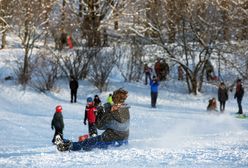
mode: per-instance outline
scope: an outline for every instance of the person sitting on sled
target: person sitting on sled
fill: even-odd
[[[77,151],[82,150],[89,151],[95,148],[99,148],[104,149],[108,148],[110,146],[120,146],[128,143],[129,131],[129,124],[130,120],[129,107],[125,102],[125,101],[128,96],[128,92],[121,88],[113,92],[113,100],[114,104],[112,105],[108,102],[105,106],[105,112],[101,113],[98,113],[97,116],[96,125],[98,129],[105,130],[102,134],[95,137],[91,137],[84,140],[85,141],[78,142],[74,142],[64,143],[60,140],[56,141],[58,151],[66,151],[68,150],[73,151]],[[106,108],[106,107],[110,107],[111,108]]]
[[[88,97],[87,100],[87,104],[85,108],[85,114],[84,121],[84,125],[86,125],[86,121],[88,121],[88,130],[90,138],[92,136],[96,136],[97,134],[97,129],[95,124],[96,120],[96,117],[97,109],[94,105],[94,101],[93,101],[92,97]]]
[[[217,111],[217,103],[215,98],[213,98],[209,100],[209,105],[208,103],[207,110],[210,111]]]

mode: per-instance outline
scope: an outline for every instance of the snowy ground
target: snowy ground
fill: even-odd
[[[0,85],[0,97],[1,101],[0,106],[0,127],[1,133],[0,144],[0,167],[109,167],[198,167],[231,167],[235,168],[240,167],[247,167],[248,163],[248,120],[244,119],[237,119],[229,113],[237,111],[237,106],[232,94],[230,92],[230,99],[227,104],[226,112],[222,115],[208,114],[205,110],[208,98],[212,96],[211,94],[194,96],[183,93],[179,88],[183,88],[181,83],[170,81],[170,86],[165,85],[161,86],[159,96],[157,109],[150,109],[149,87],[141,84],[113,83],[110,88],[115,89],[122,86],[129,90],[129,97],[127,101],[131,106],[131,120],[129,145],[124,147],[108,149],[109,150],[94,150],[90,152],[58,152],[56,148],[50,143],[54,132],[50,129],[50,124],[54,111],[54,107],[58,104],[62,104],[65,124],[64,136],[77,142],[78,136],[87,132],[87,126],[83,125],[84,108],[86,96],[90,94],[97,94],[97,90],[90,86],[88,82],[80,80],[79,101],[76,105],[69,102],[69,90],[66,82],[60,82],[60,93],[40,94],[30,90],[22,91],[21,88],[14,85],[10,82],[2,81]],[[105,92],[99,95],[104,102],[109,92]],[[176,89],[174,92],[167,88],[174,85]],[[248,107],[245,96],[244,103],[244,110]]]
[[[225,114],[210,114],[206,112],[206,108],[209,98],[216,95],[217,89],[206,85],[203,93],[196,96],[188,95],[185,84],[181,82],[171,80],[161,84],[158,101],[157,109],[150,108],[150,88],[140,83],[126,83],[118,82],[113,76],[110,84],[109,91],[101,94],[86,81],[80,81],[80,87],[78,93],[78,103],[72,104],[69,102],[70,98],[68,85],[67,81],[59,81],[58,86],[60,88],[59,92],[55,93],[44,94],[38,93],[29,88],[24,92],[20,86],[15,85],[12,81],[4,81],[3,78],[11,71],[8,62],[17,51],[6,50],[0,53],[0,91],[0,130],[1,134],[0,143],[0,168],[25,167],[66,167],[64,168],[85,167],[97,168],[104,167],[116,167],[120,168],[129,167],[173,167],[188,168],[223,167],[233,168],[248,167],[248,119],[237,119],[231,114],[237,111],[237,106],[236,102],[233,98],[233,93],[230,92]],[[83,126],[84,108],[87,95],[93,95],[98,94],[104,103],[108,94],[112,91],[120,87],[125,87],[129,92],[129,96],[127,102],[130,106],[131,119],[129,145],[118,148],[113,148],[106,150],[94,150],[90,152],[58,152],[56,148],[51,142],[54,133],[51,129],[50,123],[53,115],[55,106],[59,104],[63,105],[63,112],[65,125],[64,136],[69,139],[77,142],[79,136],[87,133],[87,126]],[[247,95],[245,95],[243,102],[244,112],[248,110]]]

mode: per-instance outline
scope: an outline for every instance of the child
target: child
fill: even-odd
[[[98,95],[95,95],[94,100],[94,106],[96,107],[101,106],[101,101]]]
[[[96,116],[97,110],[95,106],[94,105],[93,99],[90,97],[88,97],[87,100],[87,104],[85,110],[84,125],[86,125],[86,120],[88,120],[88,126],[89,136],[92,137],[96,136],[97,134],[97,130],[95,124],[96,120]]]
[[[208,103],[207,110],[210,111],[217,111],[217,103],[215,98],[213,98],[209,100],[209,105]]]
[[[113,103],[112,96],[111,92],[107,98],[107,103],[110,103],[112,106]]]
[[[63,106],[60,105],[56,106],[55,110],[56,110],[53,117],[51,124],[51,129],[53,130],[55,127],[55,131],[54,136],[52,140],[52,143],[55,143],[55,137],[58,135],[60,135],[61,139],[63,139],[63,134],[64,124],[62,112],[62,107]]]

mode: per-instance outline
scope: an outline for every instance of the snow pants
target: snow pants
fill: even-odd
[[[75,90],[71,89],[71,103],[75,102],[76,104],[77,100],[77,90]]]
[[[97,129],[95,125],[95,123],[88,123],[88,131],[90,136],[95,135],[93,134],[97,135]]]
[[[239,108],[238,112],[239,114],[243,114],[242,105],[241,106],[242,100],[242,99],[237,98],[238,108]]]
[[[156,92],[151,92],[151,107],[154,107],[155,109],[157,100],[158,93]]]
[[[98,136],[89,138],[81,142],[73,142],[71,147],[70,150],[73,151],[78,151],[82,149],[82,150],[89,151],[95,148],[103,149],[107,149],[109,147],[118,147],[123,145],[127,145],[128,144],[128,140],[113,141],[109,142],[104,142],[101,135]]]

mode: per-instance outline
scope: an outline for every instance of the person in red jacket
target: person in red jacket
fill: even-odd
[[[85,114],[84,121],[84,125],[86,125],[86,121],[88,120],[88,128],[89,136],[92,137],[96,136],[97,134],[97,129],[95,124],[96,122],[96,117],[97,109],[94,105],[94,102],[92,98],[90,97],[88,97],[87,100],[87,104],[85,108]]]

